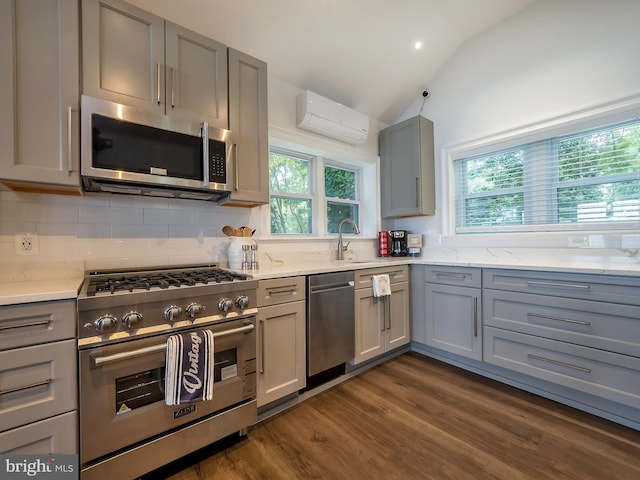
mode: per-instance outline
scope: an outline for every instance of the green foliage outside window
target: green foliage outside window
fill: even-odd
[[[270,215],[271,232],[277,234],[308,234],[312,232],[312,206],[310,196],[310,169],[309,160],[271,152],[269,161],[270,177],[270,189],[272,193],[270,201],[271,217]]]
[[[457,227],[468,228],[499,226],[613,221],[620,222],[640,220],[640,122],[633,122],[542,141],[481,156],[456,160],[456,191]]]
[[[338,199],[343,200],[356,200],[356,172],[330,166],[325,166],[324,173],[325,197],[333,199],[327,202],[327,232],[332,233],[338,233],[338,227],[343,219],[350,218],[358,223],[358,209],[356,204],[335,201]],[[352,226],[349,224],[344,227],[343,233],[348,233],[352,232]]]

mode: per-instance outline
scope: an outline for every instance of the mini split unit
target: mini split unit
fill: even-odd
[[[369,120],[368,116],[308,90],[297,96],[297,126],[303,129],[353,145],[360,145],[366,140],[369,130]]]

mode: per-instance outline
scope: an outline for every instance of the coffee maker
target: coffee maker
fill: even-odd
[[[407,231],[403,230],[390,230],[391,244],[391,256],[408,256],[407,241]]]

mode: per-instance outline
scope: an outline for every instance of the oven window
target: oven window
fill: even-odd
[[[116,379],[116,414],[122,414],[141,407],[155,402],[164,400],[164,388],[165,368],[161,367],[155,369],[149,370],[124,377]]]
[[[214,370],[214,382],[223,381],[238,376],[237,355],[237,349],[231,349],[219,352],[215,352],[214,359],[215,357]]]

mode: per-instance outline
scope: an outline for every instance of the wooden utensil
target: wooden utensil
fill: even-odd
[[[222,231],[225,235],[229,236],[233,236],[235,235],[235,231],[236,229],[232,226],[228,225],[224,225],[226,226],[223,226]]]

